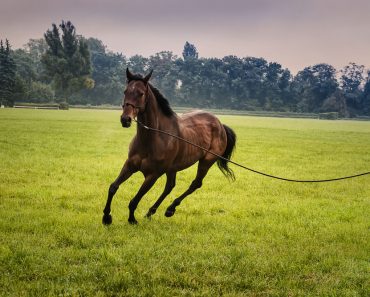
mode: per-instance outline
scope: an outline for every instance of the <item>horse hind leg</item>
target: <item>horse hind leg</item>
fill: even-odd
[[[179,206],[184,199],[202,186],[202,182],[204,178],[207,174],[211,166],[215,163],[216,159],[209,160],[203,159],[199,161],[196,178],[194,180],[189,187],[182,195],[175,199],[172,203],[167,209],[165,213],[165,217],[170,217],[174,215],[177,206]]]
[[[157,209],[166,197],[172,191],[175,186],[176,182],[176,172],[170,172],[172,173],[167,173],[167,179],[164,191],[163,192],[156,202],[150,207],[147,214],[146,215],[147,218],[149,218],[154,214],[155,214]]]

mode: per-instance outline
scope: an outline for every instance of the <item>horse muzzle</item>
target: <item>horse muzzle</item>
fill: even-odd
[[[126,116],[121,116],[120,122],[121,120],[122,127],[127,128],[129,128],[131,126],[132,120],[130,117]]]

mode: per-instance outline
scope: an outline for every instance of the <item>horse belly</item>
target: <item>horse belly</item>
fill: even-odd
[[[197,146],[207,149],[209,149],[211,140],[211,132],[203,130],[201,134],[200,132],[193,128],[184,129],[182,132],[181,137],[195,144],[195,146],[185,142],[180,141],[178,153],[173,163],[175,168],[179,171],[187,168],[191,166],[204,157],[207,153],[203,150],[198,147]]]
[[[197,162],[199,161],[199,159],[203,158],[205,154],[204,151],[188,144],[186,146],[177,157],[174,161],[171,167],[175,171],[180,171],[185,169],[193,165]]]

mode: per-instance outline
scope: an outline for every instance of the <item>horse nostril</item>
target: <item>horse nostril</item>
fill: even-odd
[[[123,127],[130,127],[132,119],[129,117],[121,117],[121,119],[120,120]]]

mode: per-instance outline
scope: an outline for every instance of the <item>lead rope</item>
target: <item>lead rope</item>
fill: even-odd
[[[370,174],[370,172],[366,172],[353,175],[335,178],[330,179],[314,180],[300,180],[285,178],[268,174],[248,167],[228,159],[209,150],[203,147],[189,141],[181,137],[165,131],[147,126],[142,123],[136,119],[133,120],[143,127],[144,129],[161,133],[172,137],[185,142],[217,157],[235,165],[242,168],[255,173],[268,177],[276,179],[290,182],[309,183],[317,183],[337,181],[342,180],[354,178]]]

